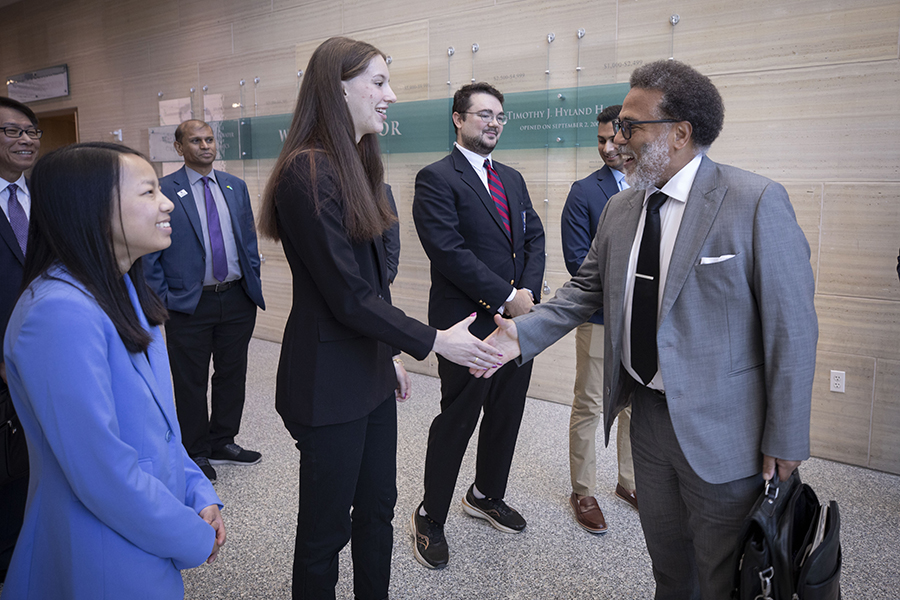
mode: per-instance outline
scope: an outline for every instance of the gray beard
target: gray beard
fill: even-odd
[[[668,154],[667,135],[661,135],[652,142],[644,145],[641,149],[641,155],[639,159],[635,160],[635,164],[630,172],[625,173],[626,182],[633,188],[641,190],[656,186],[661,180],[670,162],[670,158]]]

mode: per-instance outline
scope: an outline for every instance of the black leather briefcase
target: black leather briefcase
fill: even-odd
[[[786,482],[770,481],[743,524],[735,555],[734,586],[732,597],[736,600],[836,600],[840,598],[840,575],[842,559],[840,541],[840,516],[837,501],[821,504],[812,488],[800,481],[799,474],[796,470]]]

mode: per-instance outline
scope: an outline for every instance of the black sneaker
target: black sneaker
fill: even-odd
[[[462,501],[465,512],[474,517],[487,520],[494,528],[507,533],[519,533],[526,528],[526,521],[516,510],[510,507],[501,499],[488,498],[478,499],[474,497],[473,491],[474,483],[467,492]]]
[[[261,461],[261,453],[254,451],[246,450],[234,443],[231,443],[218,450],[214,451],[209,459],[209,464],[255,465]]]
[[[193,458],[194,461],[201,470],[206,477],[211,481],[216,481],[217,477],[216,471],[214,469],[210,464],[210,460],[206,457],[199,456]]]
[[[414,539],[414,556],[419,563],[428,568],[435,569],[444,568],[448,562],[448,546],[445,538],[442,524],[438,523],[427,516],[421,516],[419,512],[422,505],[420,504],[413,513],[411,519],[411,532]]]

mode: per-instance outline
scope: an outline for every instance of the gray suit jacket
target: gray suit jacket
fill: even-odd
[[[672,256],[658,319],[659,362],[674,430],[687,459],[699,476],[710,483],[723,483],[761,472],[762,453],[791,461],[809,458],[809,420],[818,328],[813,300],[814,288],[808,244],[797,222],[784,187],[769,179],[703,158],[690,193]],[[604,410],[606,441],[616,414],[629,403],[637,382],[621,367],[625,284],[628,260],[642,208],[644,191],[630,189],[613,196],[602,215],[591,249],[578,275],[563,286],[553,299],[516,320],[523,360],[529,360],[602,307],[605,323]],[[734,257],[703,265],[701,258]]]

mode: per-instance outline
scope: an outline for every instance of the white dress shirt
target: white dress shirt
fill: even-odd
[[[635,380],[642,382],[640,378],[631,366],[631,333],[632,305],[635,275],[641,240],[645,223],[648,198],[658,190],[670,197],[660,208],[661,237],[660,242],[660,272],[658,302],[658,310],[664,293],[670,261],[688,197],[704,154],[700,153],[672,177],[660,190],[653,186],[644,191],[643,209],[638,224],[629,259],[624,300],[624,318],[622,356],[622,364]],[[647,387],[661,391],[665,391],[661,375],[658,369]]]

